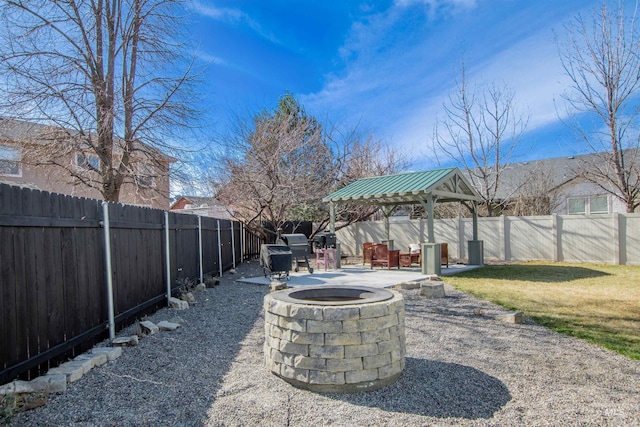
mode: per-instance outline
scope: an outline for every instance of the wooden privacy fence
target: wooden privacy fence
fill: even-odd
[[[0,385],[19,376],[32,377],[39,375],[58,362],[85,350],[131,322],[142,315],[167,304],[168,296],[177,293],[182,282],[201,280],[205,274],[218,276],[246,258],[258,254],[261,241],[237,222],[54,194],[0,184]]]
[[[636,265],[640,265],[640,213],[615,213],[592,215],[559,215],[520,217],[504,216],[478,219],[478,238],[484,242],[484,259],[495,260],[518,261],[540,260],[564,262],[585,262]],[[449,256],[461,259],[467,259],[467,241],[472,240],[472,220],[468,218],[435,219],[434,226],[436,242],[448,242]],[[360,255],[363,242],[379,242],[386,238],[384,221],[367,221],[350,225],[337,231],[337,238],[344,254]],[[390,238],[394,240],[394,248],[408,253],[410,243],[426,242],[426,220],[415,220],[390,222]]]

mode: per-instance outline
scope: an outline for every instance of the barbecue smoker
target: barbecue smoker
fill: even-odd
[[[306,266],[310,274],[313,274],[313,269],[309,264],[310,247],[307,238],[304,234],[281,234],[279,232],[276,241],[277,244],[285,245],[289,247],[291,251],[293,261],[295,261],[294,271],[298,273],[300,266]]]
[[[335,233],[329,232],[320,232],[315,235],[313,240],[315,249],[325,249],[336,248],[337,241]]]
[[[279,280],[283,276],[288,280],[292,262],[292,254],[291,250],[288,246],[280,244],[262,244],[260,252],[260,264],[263,269],[265,277],[269,276],[272,280],[276,274]]]

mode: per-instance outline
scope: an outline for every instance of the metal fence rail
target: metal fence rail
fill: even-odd
[[[17,377],[36,377],[58,362],[85,350],[144,314],[166,305],[168,295],[176,292],[185,280],[200,280],[207,274],[217,276],[259,252],[260,239],[249,232],[238,222],[66,196],[0,184],[0,385]]]

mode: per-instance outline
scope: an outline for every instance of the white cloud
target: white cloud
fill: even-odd
[[[279,44],[280,43],[273,33],[267,31],[255,20],[251,16],[239,9],[217,7],[211,2],[207,2],[205,6],[201,1],[195,0],[191,2],[191,8],[197,13],[203,16],[216,20],[236,25],[245,25],[261,37],[275,44]]]

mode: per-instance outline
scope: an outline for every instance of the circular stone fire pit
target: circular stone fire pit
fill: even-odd
[[[265,342],[264,349],[266,365],[272,372],[296,387],[318,392],[349,393],[377,389],[394,383],[399,377],[404,367],[405,344],[404,323],[405,313],[403,296],[399,293],[391,290],[349,285],[340,286],[323,285],[288,289],[266,295],[264,299],[265,319]]]

